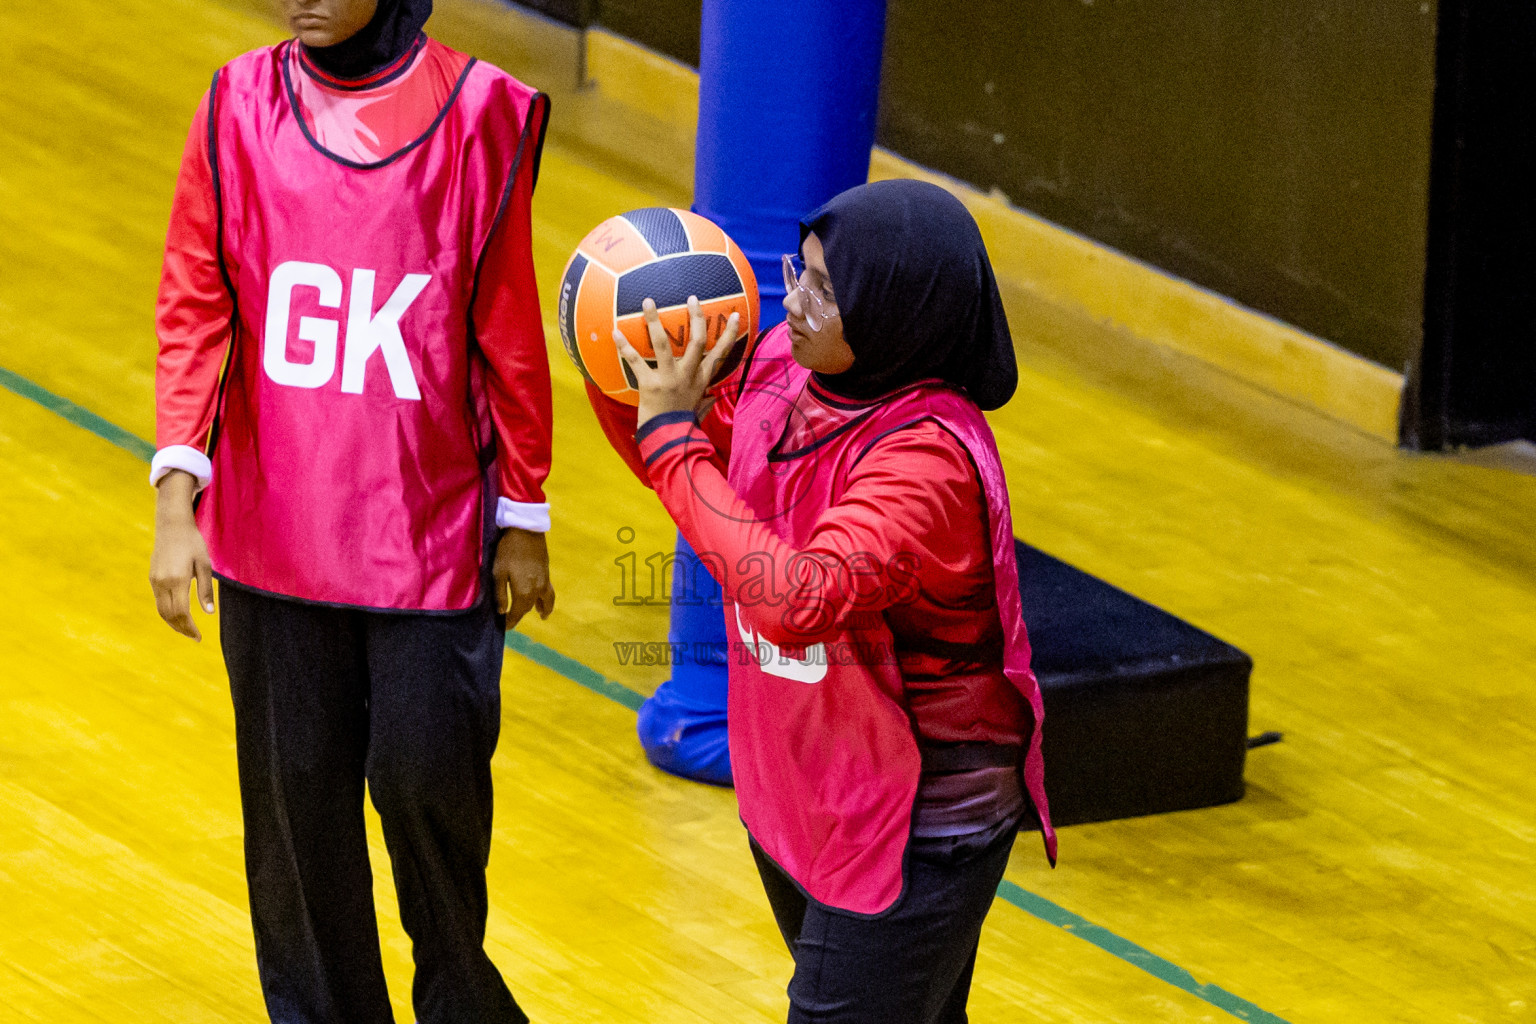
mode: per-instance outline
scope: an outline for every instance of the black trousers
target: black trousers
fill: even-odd
[[[893,909],[878,917],[856,917],[813,902],[754,842],[752,848],[775,918],[794,959],[795,968],[789,988],[789,1024],[963,1024],[982,925],[994,898],[1015,838],[1015,825],[978,837],[914,840],[909,854],[907,888]]]
[[[227,584],[221,587],[221,640],[232,687],[248,881],[259,973],[269,1015],[275,1024],[379,1024],[393,1020],[382,969],[364,821],[364,782],[382,821],[404,928],[412,939],[415,968],[413,1002],[420,1024],[521,1024],[527,1020],[483,949],[488,906],[485,874],[490,848],[492,811],[490,762],[499,734],[503,624],[489,603],[461,615],[386,614],[302,604]]]

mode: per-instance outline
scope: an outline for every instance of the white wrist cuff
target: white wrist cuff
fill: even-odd
[[[549,503],[539,503],[517,502],[505,497],[500,497],[497,504],[496,517],[497,528],[516,528],[539,533],[549,532],[551,526],[550,507]]]
[[[211,480],[212,469],[211,462],[204,453],[193,447],[186,445],[171,445],[157,451],[152,460],[149,481],[152,486],[157,485],[166,474],[173,470],[182,470],[197,478],[198,492],[207,487]]]

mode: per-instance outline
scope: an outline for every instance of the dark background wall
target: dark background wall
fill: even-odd
[[[520,5],[533,9],[549,17],[567,24],[581,26],[587,24],[591,19],[591,11],[582,0],[520,0]]]
[[[1480,0],[1445,0],[1441,10],[1429,227],[1430,266],[1423,351],[1408,376],[1403,412],[1403,442],[1410,447],[1434,449],[1463,444],[1490,444],[1518,438],[1536,440],[1536,309],[1530,299],[1536,290],[1536,142],[1531,112],[1536,102],[1536,5],[1490,4]]]
[[[607,28],[694,67],[699,64],[701,0],[594,0],[598,21]]]
[[[1396,0],[973,0],[957,18],[955,5],[927,0],[890,0],[879,140],[898,153],[988,189],[998,188],[1018,205],[1399,370],[1417,352],[1421,331],[1435,35],[1434,6]]]
[[[1422,335],[1427,204],[1435,57],[1436,4],[1408,0],[1012,0],[889,0],[878,141],[907,158],[1006,196],[1015,204],[1399,370],[1417,353]],[[696,65],[700,0],[595,0],[596,21],[657,50]]]
[[[700,45],[700,24],[702,0],[513,0],[522,6],[529,7],[558,21],[577,26],[597,24],[694,67],[698,65]]]

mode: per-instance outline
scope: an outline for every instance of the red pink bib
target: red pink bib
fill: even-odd
[[[762,639],[756,623],[761,616],[785,614],[783,607],[726,601],[727,630],[734,643],[728,715],[733,770],[742,818],[755,840],[811,897],[828,906],[866,915],[888,910],[900,896],[921,762],[905,703],[891,632],[879,615],[865,616],[852,628],[809,649],[785,651]],[[1043,707],[1021,610],[1006,482],[990,428],[978,408],[961,393],[937,381],[918,384],[891,395],[845,429],[798,453],[776,451],[796,399],[811,373],[791,359],[788,328],[782,325],[764,337],[749,364],[735,415],[728,478],[738,496],[790,546],[802,547],[822,512],[840,499],[852,468],[883,435],[928,420],[953,433],[973,459],[987,500],[997,604],[1004,632],[1004,673],[1029,703],[1035,720],[1022,767],[1025,785],[1041,820],[1046,851],[1054,864],[1057,844],[1045,793],[1040,729]]]
[[[536,158],[543,109],[535,92],[493,66],[470,60],[438,117],[421,137],[375,164],[348,161],[323,150],[297,115],[285,43],[238,57],[216,75],[210,101],[210,155],[214,164],[223,268],[238,310],[211,455],[215,472],[197,512],[218,574],[236,583],[303,600],[380,609],[447,611],[466,609],[477,600],[490,506],[486,475],[492,436],[469,319],[482,254],[502,212],[521,161]]]

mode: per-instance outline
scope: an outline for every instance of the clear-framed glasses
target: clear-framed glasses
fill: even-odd
[[[797,255],[785,254],[782,259],[786,298],[798,290],[801,294],[801,308],[805,319],[812,330],[819,331],[825,322],[839,316],[839,312],[835,306],[825,301],[817,291],[802,282],[807,271],[803,262]]]

